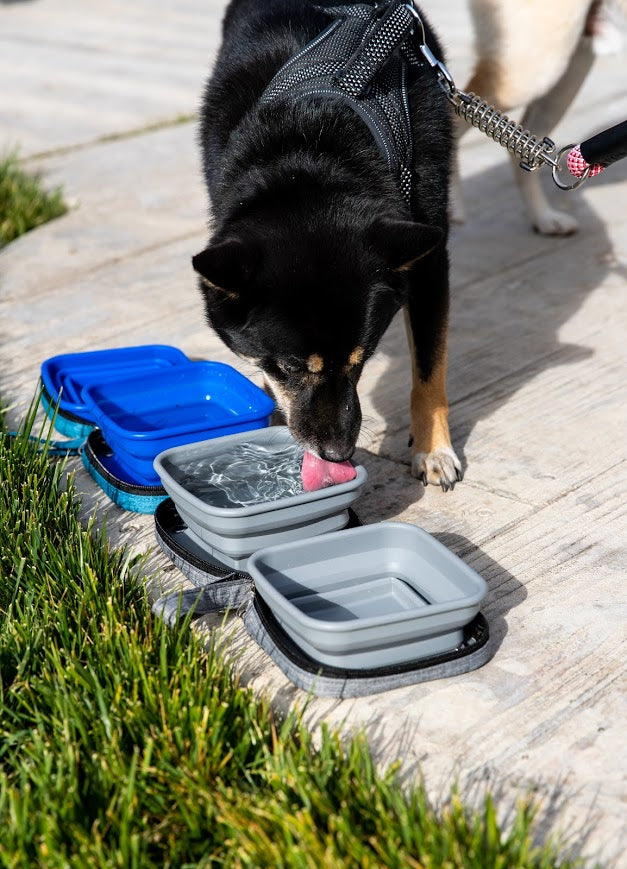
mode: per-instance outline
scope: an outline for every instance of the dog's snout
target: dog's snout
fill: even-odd
[[[319,450],[320,458],[330,462],[340,463],[349,460],[354,452],[354,446],[349,448],[345,448],[334,446],[327,447],[324,447]]]

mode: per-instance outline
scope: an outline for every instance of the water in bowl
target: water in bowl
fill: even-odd
[[[175,480],[192,494],[210,505],[218,507],[239,507],[268,502],[303,493],[301,474],[303,448],[294,443],[281,447],[244,442],[237,445],[225,452],[202,459],[182,463],[170,471]]]

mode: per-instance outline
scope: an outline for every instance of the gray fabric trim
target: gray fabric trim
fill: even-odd
[[[243,622],[252,639],[266,652],[288,678],[298,687],[314,695],[341,699],[360,697],[434,680],[464,674],[482,666],[493,657],[496,650],[493,640],[489,639],[485,646],[457,660],[393,675],[358,678],[334,678],[308,672],[296,665],[274,644],[254,606],[249,606],[243,614]]]
[[[185,576],[193,582],[196,588],[179,591],[161,597],[152,606],[153,613],[164,620],[169,626],[173,626],[193,609],[194,616],[199,616],[209,612],[238,609],[251,601],[253,586],[252,580],[236,574],[218,575],[214,576],[189,563],[172,550],[158,533],[157,539],[164,552],[181,572]]]
[[[200,616],[207,613],[231,610],[238,610],[250,604],[252,593],[252,583],[241,579],[210,584],[201,589],[197,588],[182,590],[168,594],[158,599],[152,606],[152,613],[163,619],[171,628],[193,611],[193,616]]]
[[[222,581],[227,581],[240,582],[244,580],[238,572],[213,575],[189,562],[172,549],[158,532],[156,534],[157,540],[164,552],[177,568],[182,573],[200,589],[205,589],[208,585]]]

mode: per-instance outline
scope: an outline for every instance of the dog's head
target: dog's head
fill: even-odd
[[[192,259],[195,270],[199,273],[209,323],[230,349],[243,358],[254,362],[264,373],[294,438],[306,449],[329,461],[341,462],[352,456],[361,426],[361,411],[356,389],[365,361],[371,356],[395,313],[406,302],[409,269],[443,239],[439,229],[383,216],[356,227],[357,221],[317,220],[296,224],[267,215],[263,219],[241,220],[218,232],[208,247]]]

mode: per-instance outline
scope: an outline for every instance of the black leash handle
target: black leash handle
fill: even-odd
[[[580,152],[586,163],[600,165],[605,168],[618,161],[627,157],[627,119],[621,123],[601,132],[581,143]]]
[[[568,145],[561,149],[553,166],[553,179],[557,186],[565,190],[577,189],[590,177],[594,177],[612,164],[627,157],[627,120],[590,137],[579,145]],[[560,174],[563,170],[561,159],[566,154],[565,164],[571,176],[576,179],[570,183],[565,183]]]

